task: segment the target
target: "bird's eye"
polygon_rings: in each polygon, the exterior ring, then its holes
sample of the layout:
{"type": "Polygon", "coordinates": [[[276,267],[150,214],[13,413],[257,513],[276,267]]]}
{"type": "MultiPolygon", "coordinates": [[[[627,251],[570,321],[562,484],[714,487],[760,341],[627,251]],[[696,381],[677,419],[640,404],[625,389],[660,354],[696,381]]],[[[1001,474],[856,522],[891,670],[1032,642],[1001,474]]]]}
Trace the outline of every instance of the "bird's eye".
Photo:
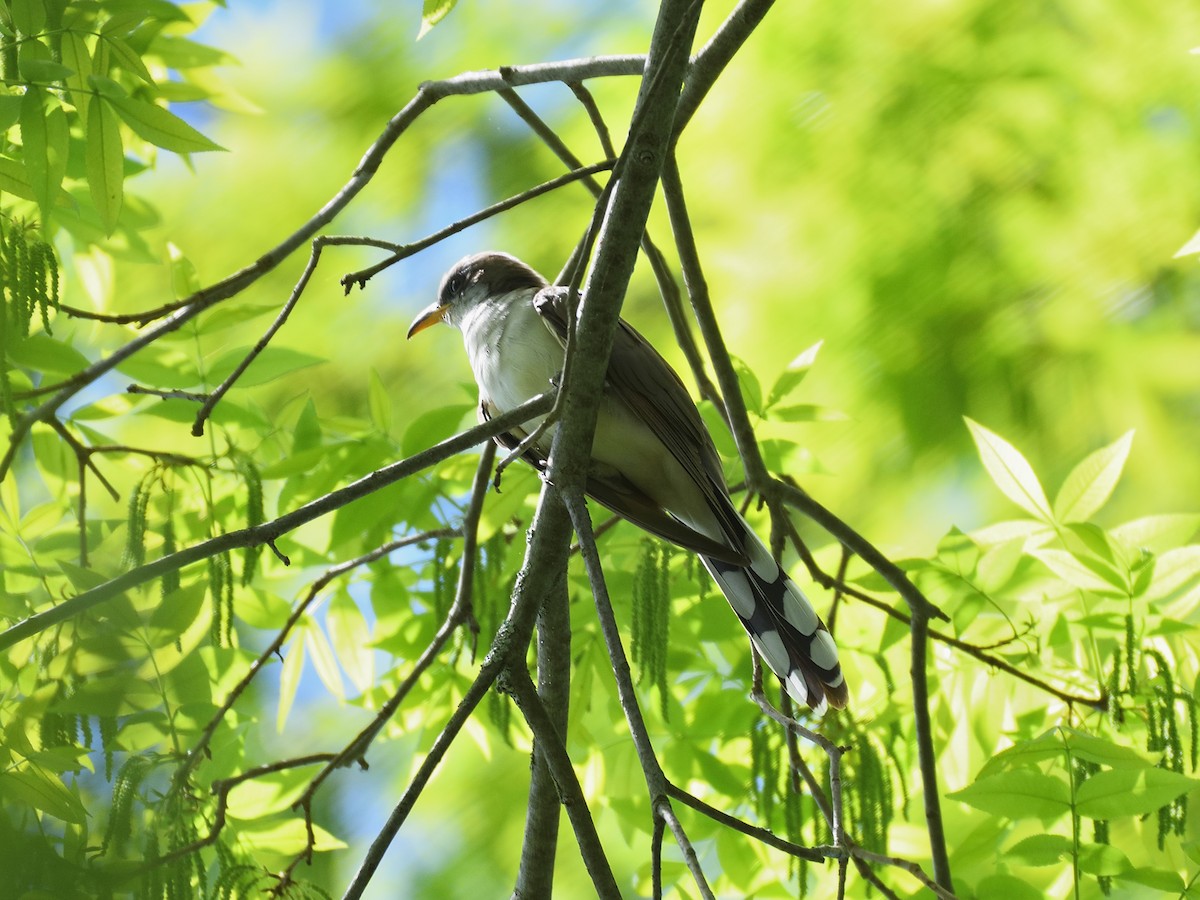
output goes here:
{"type": "Polygon", "coordinates": [[[465,285],[465,275],[461,272],[453,275],[447,283],[447,293],[451,295],[456,295],[462,291],[465,285]]]}

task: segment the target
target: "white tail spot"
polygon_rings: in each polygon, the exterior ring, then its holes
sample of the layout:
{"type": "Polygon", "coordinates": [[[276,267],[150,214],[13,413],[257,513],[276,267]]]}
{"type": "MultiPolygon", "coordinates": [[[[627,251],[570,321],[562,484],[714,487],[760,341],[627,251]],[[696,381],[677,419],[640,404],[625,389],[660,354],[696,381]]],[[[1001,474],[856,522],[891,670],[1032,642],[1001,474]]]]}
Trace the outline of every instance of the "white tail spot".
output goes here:
{"type": "Polygon", "coordinates": [[[778,675],[785,678],[791,667],[790,659],[784,644],[777,631],[771,629],[756,635],[751,635],[752,640],[769,667],[778,675]]]}
{"type": "Polygon", "coordinates": [[[769,583],[774,582],[779,574],[779,566],[765,545],[755,535],[751,535],[749,542],[751,553],[751,567],[756,575],[763,581],[769,583]]]}
{"type": "Polygon", "coordinates": [[[836,645],[828,631],[821,629],[815,635],[809,649],[811,660],[819,667],[826,670],[833,670],[838,664],[839,659],[836,645]]]}
{"type": "Polygon", "coordinates": [[[811,635],[818,629],[818,619],[815,611],[805,596],[791,580],[787,579],[785,583],[786,591],[784,598],[784,613],[786,620],[805,636],[811,635]]]}

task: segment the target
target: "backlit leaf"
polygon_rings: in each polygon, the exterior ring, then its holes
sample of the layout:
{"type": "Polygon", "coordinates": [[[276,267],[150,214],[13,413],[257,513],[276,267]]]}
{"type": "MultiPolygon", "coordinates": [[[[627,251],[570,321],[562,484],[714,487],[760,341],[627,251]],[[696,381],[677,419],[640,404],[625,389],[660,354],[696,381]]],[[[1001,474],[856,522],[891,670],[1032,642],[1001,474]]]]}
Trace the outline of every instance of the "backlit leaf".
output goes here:
{"type": "Polygon", "coordinates": [[[982,461],[993,481],[1003,494],[1034,517],[1046,521],[1052,521],[1052,514],[1045,494],[1030,464],[1016,448],[998,435],[968,418],[966,422],[977,447],[982,461]]]}

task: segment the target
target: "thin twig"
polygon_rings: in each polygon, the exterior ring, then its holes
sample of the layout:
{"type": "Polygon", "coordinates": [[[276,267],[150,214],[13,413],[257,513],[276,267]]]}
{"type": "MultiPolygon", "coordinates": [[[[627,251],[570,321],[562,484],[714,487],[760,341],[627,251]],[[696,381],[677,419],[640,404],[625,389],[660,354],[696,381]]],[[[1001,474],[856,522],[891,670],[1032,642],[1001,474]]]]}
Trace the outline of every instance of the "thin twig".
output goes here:
{"type": "Polygon", "coordinates": [[[286,322],[308,283],[319,262],[321,251],[321,244],[314,240],[308,262],[288,299],[272,323],[251,349],[246,353],[228,376],[208,395],[197,414],[192,426],[191,432],[196,438],[204,434],[204,424],[211,414],[216,405],[253,362],[266,348],[272,338],[286,322]]]}
{"type": "Polygon", "coordinates": [[[764,828],[750,824],[718,809],[672,783],[668,783],[668,792],[670,796],[724,826],[753,838],[764,844],[780,850],[794,857],[814,862],[823,862],[829,858],[829,854],[791,842],[764,828]]]}
{"type": "Polygon", "coordinates": [[[585,166],[581,163],[568,172],[489,206],[434,232],[426,237],[407,244],[400,244],[368,238],[326,237],[317,239],[328,245],[364,245],[392,251],[391,256],[367,268],[343,276],[341,283],[347,293],[354,285],[363,288],[369,279],[384,269],[476,224],[553,190],[582,179],[591,180],[592,175],[611,170],[615,164],[615,157],[585,166]]]}

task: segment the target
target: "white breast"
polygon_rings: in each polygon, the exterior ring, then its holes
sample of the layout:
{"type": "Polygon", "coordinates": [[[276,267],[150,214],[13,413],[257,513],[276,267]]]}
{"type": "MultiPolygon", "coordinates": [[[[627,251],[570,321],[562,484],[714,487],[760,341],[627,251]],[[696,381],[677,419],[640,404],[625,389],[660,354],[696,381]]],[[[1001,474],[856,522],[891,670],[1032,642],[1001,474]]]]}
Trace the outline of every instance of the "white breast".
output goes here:
{"type": "Polygon", "coordinates": [[[480,392],[480,398],[503,412],[514,408],[551,388],[551,381],[561,373],[564,356],[562,347],[545,326],[532,305],[532,292],[521,291],[511,298],[502,298],[497,302],[476,306],[465,315],[461,325],[467,351],[480,392]]]}

